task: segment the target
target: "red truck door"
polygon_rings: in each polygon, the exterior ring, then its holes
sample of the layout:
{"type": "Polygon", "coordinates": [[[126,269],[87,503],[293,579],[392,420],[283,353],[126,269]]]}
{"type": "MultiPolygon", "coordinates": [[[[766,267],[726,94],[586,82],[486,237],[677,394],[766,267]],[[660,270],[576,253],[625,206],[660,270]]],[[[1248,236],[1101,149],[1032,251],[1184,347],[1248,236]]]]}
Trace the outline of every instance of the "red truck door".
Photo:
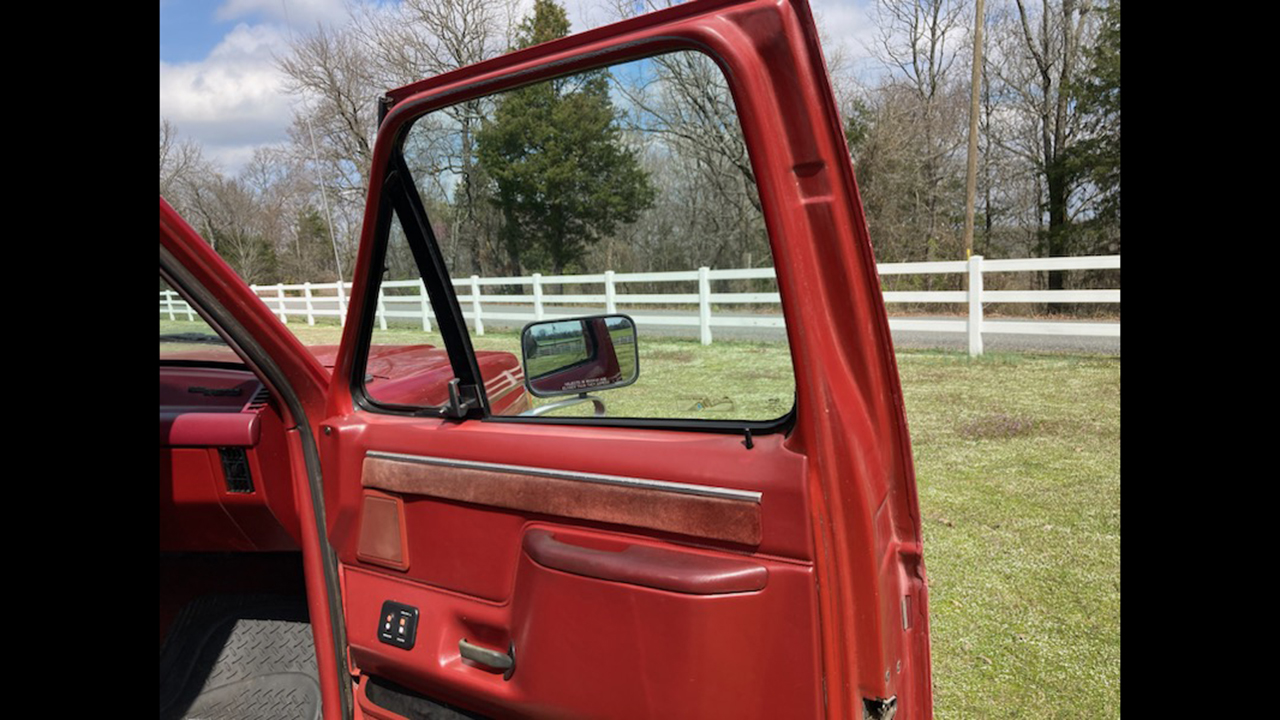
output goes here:
{"type": "Polygon", "coordinates": [[[322,460],[327,539],[335,551],[349,668],[358,683],[354,701],[370,717],[411,716],[436,701],[486,716],[554,717],[923,718],[931,716],[926,596],[914,480],[901,396],[879,284],[846,147],[809,9],[803,0],[689,3],[517,52],[391,92],[380,129],[350,311],[317,439],[322,460]],[[426,113],[512,88],[674,51],[708,56],[726,77],[741,124],[774,257],[795,378],[795,407],[778,422],[725,424],[656,419],[558,421],[497,415],[492,383],[487,390],[423,204],[416,197],[402,150],[407,129],[426,113]],[[437,311],[452,365],[457,402],[419,408],[380,403],[366,391],[366,364],[387,243],[395,227],[405,235],[437,311]]]}

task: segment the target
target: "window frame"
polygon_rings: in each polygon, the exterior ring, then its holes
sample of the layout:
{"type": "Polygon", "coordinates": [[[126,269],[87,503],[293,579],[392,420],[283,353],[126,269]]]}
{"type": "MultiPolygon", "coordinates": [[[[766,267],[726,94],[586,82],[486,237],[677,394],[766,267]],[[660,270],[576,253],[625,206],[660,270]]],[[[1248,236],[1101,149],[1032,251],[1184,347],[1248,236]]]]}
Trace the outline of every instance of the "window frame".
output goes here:
{"type": "MultiPolygon", "coordinates": [[[[637,43],[618,53],[617,48],[601,54],[582,54],[551,64],[516,71],[422,99],[404,101],[414,112],[399,125],[380,192],[371,259],[374,269],[385,265],[393,213],[399,220],[430,299],[434,316],[460,387],[473,389],[471,398],[464,398],[461,414],[452,414],[447,406],[401,406],[378,402],[366,393],[364,382],[382,274],[378,272],[367,284],[349,384],[356,409],[385,414],[415,417],[437,417],[500,423],[650,429],[744,435],[749,448],[752,436],[779,433],[789,435],[797,420],[799,402],[795,348],[787,338],[793,388],[793,403],[787,412],[774,420],[737,420],[674,418],[522,416],[492,414],[467,326],[439,246],[403,153],[405,141],[417,122],[431,113],[465,102],[580,73],[612,67],[680,51],[696,52],[712,60],[724,79],[737,115],[739,90],[724,60],[709,47],[684,38],[665,38],[637,43]]],[[[775,234],[771,229],[765,203],[761,211],[769,241],[771,259],[775,257],[775,234]]],[[[758,168],[748,139],[746,152],[754,173],[758,168]]],[[[784,321],[788,313],[785,296],[781,303],[784,321]]],[[[747,140],[748,126],[739,125],[747,140]]],[[[527,377],[524,390],[529,393],[527,377]]],[[[522,372],[525,364],[519,357],[522,372]]]]}
{"type": "MultiPolygon", "coordinates": [[[[488,401],[475,358],[465,324],[442,257],[417,193],[405,184],[404,178],[410,177],[399,149],[411,124],[407,124],[397,142],[392,164],[383,182],[382,197],[377,213],[371,268],[383,268],[385,264],[393,219],[399,221],[420,276],[423,281],[455,378],[462,387],[476,387],[476,403],[464,417],[480,417],[478,410],[488,415],[488,401]]],[[[449,406],[410,406],[381,402],[368,393],[365,382],[377,308],[377,300],[383,280],[383,272],[375,271],[367,284],[349,383],[353,402],[358,409],[385,414],[414,417],[452,417],[449,406]]]]}

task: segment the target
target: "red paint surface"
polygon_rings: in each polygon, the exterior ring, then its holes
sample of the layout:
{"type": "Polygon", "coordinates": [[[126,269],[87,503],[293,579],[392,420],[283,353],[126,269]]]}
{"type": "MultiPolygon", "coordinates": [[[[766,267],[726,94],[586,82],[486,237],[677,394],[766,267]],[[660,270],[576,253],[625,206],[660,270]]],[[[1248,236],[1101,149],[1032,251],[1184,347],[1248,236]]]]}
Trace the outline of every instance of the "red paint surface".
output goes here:
{"type": "MultiPolygon", "coordinates": [[[[694,2],[535,47],[392,91],[394,106],[381,127],[371,177],[384,176],[398,129],[423,113],[473,97],[541,79],[673,49],[694,49],[714,56],[730,84],[756,176],[775,261],[796,375],[796,425],[783,444],[750,451],[756,463],[786,451],[807,460],[791,473],[736,473],[720,466],[708,477],[736,487],[764,483],[765,540],[757,552],[771,551],[774,543],[803,550],[790,556],[812,558],[818,593],[807,607],[819,620],[810,634],[790,638],[821,658],[828,717],[861,717],[863,698],[897,697],[899,719],[931,716],[927,607],[917,498],[904,410],[878,278],[845,142],[809,9],[802,0],[787,2],[694,2]],[[799,508],[776,509],[778,487],[805,497],[799,508]]],[[[430,422],[388,433],[386,424],[354,411],[348,391],[336,385],[328,400],[328,415],[359,431],[337,443],[345,459],[365,448],[423,452],[424,445],[439,455],[665,479],[682,479],[700,457],[663,444],[663,438],[686,438],[675,431],[645,436],[615,429],[580,432],[562,427],[531,443],[538,431],[522,425],[482,424],[486,441],[473,445],[462,442],[464,425],[442,433],[430,422]],[[425,441],[439,432],[456,439],[445,446],[425,441]]],[[[359,318],[366,293],[380,187],[370,190],[351,312],[359,318]]],[[[348,373],[357,328],[348,323],[337,373],[348,373]]],[[[711,665],[699,669],[698,684],[733,681],[711,665]]],[[[340,509],[331,526],[340,543],[347,510],[340,509]]],[[[351,465],[337,471],[346,486],[359,470],[351,465]]],[[[657,655],[645,671],[657,673],[667,658],[657,655]]],[[[569,662],[567,654],[547,661],[569,662]]]]}
{"type": "Polygon", "coordinates": [[[222,506],[221,497],[225,491],[222,481],[220,463],[215,450],[200,448],[161,448],[159,455],[159,547],[160,551],[252,551],[256,549],[252,541],[248,538],[222,506]]]}
{"type": "MultiPolygon", "coordinates": [[[[209,367],[162,366],[160,372],[159,403],[161,407],[176,412],[239,412],[252,398],[260,386],[256,377],[248,371],[209,367]]],[[[238,358],[228,349],[219,351],[200,351],[196,353],[171,353],[164,356],[161,361],[174,359],[187,360],[196,355],[196,362],[221,361],[239,362],[238,358]]]]}
{"type": "Polygon", "coordinates": [[[227,447],[232,446],[250,447],[256,445],[260,437],[260,423],[256,414],[248,414],[217,412],[177,412],[162,408],[159,423],[159,438],[161,446],[227,447]]]}

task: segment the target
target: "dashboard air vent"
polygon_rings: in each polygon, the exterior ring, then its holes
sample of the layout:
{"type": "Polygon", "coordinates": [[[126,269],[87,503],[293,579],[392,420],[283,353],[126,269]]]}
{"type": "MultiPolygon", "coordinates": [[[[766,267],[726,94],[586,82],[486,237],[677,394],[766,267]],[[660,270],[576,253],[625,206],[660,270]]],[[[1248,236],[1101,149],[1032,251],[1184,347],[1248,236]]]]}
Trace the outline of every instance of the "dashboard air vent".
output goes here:
{"type": "Polygon", "coordinates": [[[232,493],[254,493],[254,487],[244,448],[232,447],[219,448],[227,490],[232,493]]]}
{"type": "Polygon", "coordinates": [[[253,397],[245,407],[243,412],[257,412],[266,406],[271,396],[270,391],[264,386],[260,386],[258,390],[253,397]]]}

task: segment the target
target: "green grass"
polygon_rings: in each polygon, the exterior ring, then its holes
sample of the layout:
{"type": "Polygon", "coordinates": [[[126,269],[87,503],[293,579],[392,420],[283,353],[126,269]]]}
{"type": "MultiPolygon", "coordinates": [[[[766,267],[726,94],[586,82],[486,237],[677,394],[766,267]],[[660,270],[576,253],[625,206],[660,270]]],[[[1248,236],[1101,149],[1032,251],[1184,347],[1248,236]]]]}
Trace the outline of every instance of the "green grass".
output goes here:
{"type": "MultiPolygon", "coordinates": [[[[935,711],[938,718],[1104,718],[1120,716],[1120,359],[1111,357],[990,354],[978,359],[942,352],[904,352],[897,354],[916,463],[930,590],[935,711]]],[[[697,342],[640,335],[641,379],[632,387],[602,393],[612,415],[770,419],[788,412],[793,394],[789,357],[783,344],[718,341],[706,348],[697,342]]],[[[410,330],[377,331],[377,343],[440,343],[439,336],[410,330]]],[[[337,343],[338,328],[289,325],[305,343],[337,343]]],[[[477,348],[519,353],[517,335],[510,333],[473,338],[477,348]]],[[[161,323],[164,333],[190,329],[186,323],[161,323]]]]}
{"type": "Polygon", "coordinates": [[[898,356],[916,462],[930,590],[935,699],[938,718],[1061,717],[1118,718],[1120,695],[1120,359],[1116,358],[997,355],[977,359],[938,353],[905,353],[898,356]]]}

